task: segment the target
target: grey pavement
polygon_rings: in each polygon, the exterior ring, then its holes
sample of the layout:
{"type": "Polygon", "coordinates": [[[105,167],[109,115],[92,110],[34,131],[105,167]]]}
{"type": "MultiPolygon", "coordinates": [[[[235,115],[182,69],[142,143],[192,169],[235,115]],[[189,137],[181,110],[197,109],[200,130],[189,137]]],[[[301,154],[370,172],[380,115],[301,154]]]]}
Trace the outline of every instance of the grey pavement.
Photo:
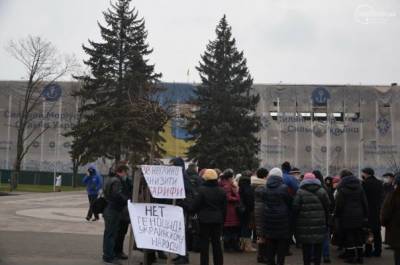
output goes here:
{"type": "MultiPolygon", "coordinates": [[[[94,265],[101,264],[101,254],[103,222],[88,222],[84,219],[88,205],[86,196],[84,192],[66,192],[62,193],[26,194],[15,196],[0,196],[0,265],[94,265]]],[[[225,264],[230,265],[243,264],[250,265],[257,264],[255,254],[242,254],[224,254],[225,264]]],[[[365,261],[366,265],[387,265],[394,264],[391,251],[385,250],[382,258],[372,258],[365,261]]],[[[302,264],[301,254],[299,250],[294,249],[294,255],[287,258],[286,265],[298,265],[302,264]]],[[[140,252],[134,251],[134,264],[138,264],[143,260],[140,252]]],[[[191,254],[190,258],[193,265],[199,264],[199,254],[191,254]]],[[[343,264],[343,262],[335,258],[337,254],[333,248],[332,252],[333,264],[343,264]]]]}

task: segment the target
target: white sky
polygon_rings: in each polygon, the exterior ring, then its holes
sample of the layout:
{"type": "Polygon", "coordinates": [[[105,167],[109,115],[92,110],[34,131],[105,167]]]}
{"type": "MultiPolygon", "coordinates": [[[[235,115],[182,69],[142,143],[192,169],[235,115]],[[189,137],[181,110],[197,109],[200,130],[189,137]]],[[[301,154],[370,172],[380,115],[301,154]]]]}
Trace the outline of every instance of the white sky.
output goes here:
{"type": "MultiPolygon", "coordinates": [[[[144,17],[149,34],[148,41],[155,51],[150,58],[156,65],[156,70],[163,73],[163,81],[187,82],[200,80],[195,69],[208,41],[215,38],[214,29],[224,12],[232,27],[239,49],[244,51],[250,71],[256,83],[282,83],[357,84],[389,84],[393,82],[400,82],[400,0],[266,0],[136,0],[132,2],[138,9],[140,16],[144,17]],[[190,68],[190,76],[185,75],[190,68]]],[[[62,53],[75,53],[81,63],[84,56],[80,46],[89,39],[98,40],[100,36],[97,21],[103,22],[102,13],[109,5],[109,0],[0,0],[0,80],[20,80],[24,75],[23,67],[5,52],[4,47],[10,39],[18,39],[29,35],[40,35],[53,42],[62,53]]]]}

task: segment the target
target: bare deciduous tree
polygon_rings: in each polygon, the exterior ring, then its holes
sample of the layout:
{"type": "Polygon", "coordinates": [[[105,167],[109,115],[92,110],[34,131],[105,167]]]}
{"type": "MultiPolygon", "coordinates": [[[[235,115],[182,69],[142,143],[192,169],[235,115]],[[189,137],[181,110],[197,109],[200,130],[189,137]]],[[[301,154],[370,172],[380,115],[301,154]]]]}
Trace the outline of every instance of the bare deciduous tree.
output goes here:
{"type": "Polygon", "coordinates": [[[43,100],[42,93],[44,86],[52,84],[69,73],[76,65],[74,56],[61,56],[53,44],[39,36],[29,36],[17,41],[10,41],[6,49],[10,55],[20,62],[24,66],[26,77],[26,83],[20,92],[21,97],[19,104],[19,114],[16,122],[17,136],[17,147],[15,160],[13,166],[14,171],[11,177],[10,186],[11,191],[17,188],[18,179],[21,169],[21,165],[24,158],[33,144],[48,128],[43,126],[31,126],[34,128],[29,128],[28,124],[33,120],[31,113],[41,105],[43,100]]]}

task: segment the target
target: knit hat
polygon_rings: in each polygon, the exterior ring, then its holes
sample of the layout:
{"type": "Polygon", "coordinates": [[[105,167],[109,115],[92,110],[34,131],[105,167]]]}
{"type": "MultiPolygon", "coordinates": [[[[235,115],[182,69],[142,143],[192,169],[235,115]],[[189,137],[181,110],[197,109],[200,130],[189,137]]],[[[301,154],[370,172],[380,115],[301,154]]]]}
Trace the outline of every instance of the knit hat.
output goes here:
{"type": "Polygon", "coordinates": [[[369,176],[374,176],[375,173],[373,169],[371,168],[367,168],[369,167],[362,169],[362,173],[364,173],[368,175],[369,176]]]}
{"type": "Polygon", "coordinates": [[[203,174],[202,176],[204,180],[208,181],[211,180],[216,180],[218,179],[218,175],[216,171],[212,169],[206,169],[203,174]]]}
{"type": "Polygon", "coordinates": [[[281,169],[276,167],[274,168],[272,168],[269,172],[268,177],[273,176],[277,176],[282,178],[283,177],[283,173],[281,169]]]}
{"type": "Polygon", "coordinates": [[[307,173],[305,174],[303,179],[306,180],[312,180],[316,179],[316,176],[312,173],[307,173]]]}
{"type": "Polygon", "coordinates": [[[340,176],[334,176],[332,182],[334,184],[340,183],[341,179],[340,176]]]}

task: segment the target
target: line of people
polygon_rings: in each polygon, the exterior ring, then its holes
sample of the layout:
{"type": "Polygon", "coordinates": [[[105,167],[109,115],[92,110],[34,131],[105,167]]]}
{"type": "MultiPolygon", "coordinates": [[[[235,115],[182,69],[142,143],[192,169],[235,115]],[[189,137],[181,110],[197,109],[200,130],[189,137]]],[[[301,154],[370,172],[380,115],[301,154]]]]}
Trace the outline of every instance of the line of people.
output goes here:
{"type": "MultiPolygon", "coordinates": [[[[171,159],[171,165],[181,166],[184,173],[186,199],[177,202],[184,210],[186,226],[187,250],[200,252],[200,265],[209,265],[209,245],[212,244],[214,265],[223,265],[223,252],[257,252],[257,262],[272,265],[285,265],[285,257],[291,255],[290,244],[302,248],[303,260],[304,265],[313,264],[330,263],[330,245],[336,245],[341,252],[340,256],[345,262],[363,264],[363,257],[380,257],[382,252],[381,224],[386,227],[386,242],[394,249],[396,265],[400,265],[400,215],[397,211],[400,203],[400,175],[384,174],[384,184],[375,177],[373,169],[363,168],[361,178],[356,177],[351,171],[344,169],[339,176],[324,178],[319,170],[302,175],[299,169],[291,167],[289,162],[283,163],[280,168],[273,168],[269,171],[262,167],[254,173],[248,171],[235,175],[234,170],[228,169],[222,172],[217,169],[203,169],[198,172],[196,165],[190,164],[188,170],[184,169],[184,161],[180,158],[171,159]]],[[[132,180],[127,177],[128,167],[118,166],[114,177],[104,186],[108,204],[104,213],[105,225],[103,252],[103,261],[118,265],[118,260],[127,258],[122,249],[124,239],[130,218],[123,219],[123,212],[126,207],[126,200],[132,196],[132,180]]],[[[174,264],[189,264],[189,253],[184,256],[177,256],[174,260],[174,264]]],[[[165,254],[158,251],[158,257],[164,260],[165,254]]]]}
{"type": "MultiPolygon", "coordinates": [[[[381,221],[388,231],[400,231],[394,211],[387,211],[386,207],[396,207],[394,203],[386,203],[382,211],[383,199],[398,202],[392,197],[396,195],[395,188],[400,182],[400,176],[396,179],[393,174],[384,174],[385,184],[375,177],[373,169],[367,168],[362,170],[361,178],[356,177],[351,171],[344,169],[339,176],[324,178],[320,171],[309,172],[302,175],[298,168],[291,168],[290,163],[286,162],[279,168],[274,168],[269,171],[263,168],[259,169],[254,177],[249,171],[235,177],[233,170],[229,169],[221,173],[208,169],[199,172],[205,181],[203,185],[208,187],[202,196],[202,188],[199,196],[195,200],[192,208],[186,206],[187,210],[203,216],[200,220],[200,229],[206,222],[208,228],[205,232],[201,228],[201,265],[207,265],[209,240],[213,245],[214,265],[223,264],[223,252],[220,248],[219,237],[223,238],[224,252],[241,251],[250,252],[254,251],[251,238],[257,238],[257,262],[273,265],[284,265],[286,256],[290,255],[290,244],[294,242],[297,247],[302,247],[303,261],[304,265],[313,264],[330,263],[330,245],[336,245],[341,252],[339,256],[347,263],[362,264],[365,257],[380,257],[382,252],[381,221]],[[221,190],[226,195],[224,202],[221,190]],[[210,216],[218,216],[215,220],[210,216]],[[209,195],[215,193],[215,197],[209,195]]],[[[397,265],[399,257],[396,237],[388,235],[385,241],[394,248],[397,265]]]]}

